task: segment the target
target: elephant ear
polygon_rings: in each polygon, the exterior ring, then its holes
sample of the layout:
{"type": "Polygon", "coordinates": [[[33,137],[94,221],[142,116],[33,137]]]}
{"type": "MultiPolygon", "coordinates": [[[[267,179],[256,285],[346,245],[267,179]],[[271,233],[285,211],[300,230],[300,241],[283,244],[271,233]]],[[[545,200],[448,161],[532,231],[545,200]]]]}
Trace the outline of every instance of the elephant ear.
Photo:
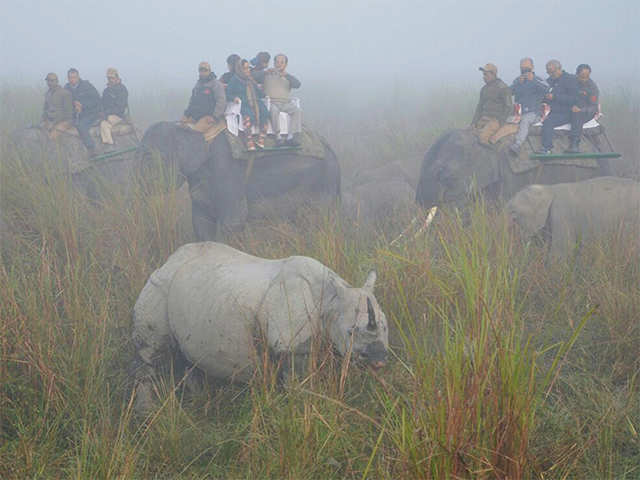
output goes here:
{"type": "Polygon", "coordinates": [[[201,133],[189,131],[176,127],[175,145],[176,153],[176,159],[181,173],[186,177],[190,177],[196,173],[204,164],[209,158],[209,146],[205,141],[201,133]]]}
{"type": "Polygon", "coordinates": [[[541,185],[531,185],[517,193],[507,204],[507,211],[513,220],[529,235],[534,235],[541,231],[545,226],[553,199],[553,192],[549,186],[541,185]]]}

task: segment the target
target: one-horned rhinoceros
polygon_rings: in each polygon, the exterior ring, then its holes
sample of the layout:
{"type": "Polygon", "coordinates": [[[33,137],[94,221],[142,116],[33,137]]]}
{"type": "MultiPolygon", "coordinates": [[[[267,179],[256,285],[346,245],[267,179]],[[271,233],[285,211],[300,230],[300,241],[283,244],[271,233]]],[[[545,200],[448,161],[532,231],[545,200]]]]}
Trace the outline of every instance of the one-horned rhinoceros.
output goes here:
{"type": "Polygon", "coordinates": [[[297,256],[274,260],[255,257],[219,243],[204,242],[184,245],[168,258],[166,263],[150,276],[134,307],[133,339],[141,366],[136,369],[136,408],[143,411],[151,405],[150,381],[167,347],[176,346],[188,360],[212,377],[246,381],[252,376],[254,363],[252,356],[255,331],[261,332],[273,354],[306,355],[315,336],[326,334],[341,356],[350,352],[354,357],[377,368],[385,364],[388,342],[388,323],[373,294],[376,272],[371,272],[362,288],[354,288],[323,264],[309,257],[297,256]]]}

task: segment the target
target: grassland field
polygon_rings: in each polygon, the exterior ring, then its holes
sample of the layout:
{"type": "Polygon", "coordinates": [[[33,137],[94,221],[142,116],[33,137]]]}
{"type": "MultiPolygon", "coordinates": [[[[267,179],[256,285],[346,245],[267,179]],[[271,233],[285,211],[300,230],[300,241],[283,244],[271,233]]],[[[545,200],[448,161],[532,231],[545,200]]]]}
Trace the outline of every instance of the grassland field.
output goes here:
{"type": "MultiPolygon", "coordinates": [[[[5,228],[1,239],[0,288],[0,479],[76,478],[81,479],[347,478],[488,479],[638,479],[640,471],[640,240],[627,231],[588,245],[564,262],[547,262],[544,245],[520,239],[495,206],[478,199],[466,214],[445,209],[423,236],[389,244],[419,210],[400,211],[391,221],[373,227],[345,221],[340,215],[301,211],[296,223],[276,219],[249,227],[229,240],[232,245],[250,253],[271,258],[306,254],[323,262],[352,284],[361,284],[372,266],[379,272],[376,295],[391,324],[392,356],[386,369],[372,372],[339,357],[320,339],[313,349],[307,375],[282,388],[267,353],[256,356],[256,374],[247,386],[208,382],[199,394],[185,391],[182,371],[170,368],[157,383],[159,408],[144,419],[134,414],[129,365],[134,353],[130,338],[132,306],[149,275],[179,246],[194,239],[183,197],[174,191],[160,196],[163,185],[140,185],[128,199],[116,190],[97,205],[72,190],[69,178],[54,168],[38,171],[9,147],[10,132],[39,120],[43,90],[6,83],[0,86],[0,205],[5,228]]],[[[467,126],[477,99],[475,90],[454,86],[437,89],[394,88],[389,97],[361,96],[345,104],[338,86],[311,87],[304,97],[305,121],[325,136],[337,152],[346,181],[357,171],[397,160],[416,178],[427,147],[446,129],[467,126]]],[[[606,131],[624,159],[614,165],[617,174],[640,179],[640,92],[612,86],[603,92],[606,131]]],[[[140,94],[131,91],[131,112],[141,130],[155,121],[178,118],[190,92],[171,90],[140,94]]]]}

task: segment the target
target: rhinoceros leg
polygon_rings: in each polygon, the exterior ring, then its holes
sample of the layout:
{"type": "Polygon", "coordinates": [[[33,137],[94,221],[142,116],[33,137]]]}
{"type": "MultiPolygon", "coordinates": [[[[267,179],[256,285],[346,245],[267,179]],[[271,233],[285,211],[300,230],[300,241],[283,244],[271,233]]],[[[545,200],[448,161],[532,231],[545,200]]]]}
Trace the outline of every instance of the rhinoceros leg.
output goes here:
{"type": "Polygon", "coordinates": [[[133,340],[136,350],[136,355],[134,361],[134,370],[135,408],[138,412],[144,412],[149,410],[153,403],[153,380],[156,374],[156,366],[170,347],[171,339],[167,313],[167,296],[164,289],[154,281],[154,273],[143,289],[134,307],[134,319],[133,340]]]}

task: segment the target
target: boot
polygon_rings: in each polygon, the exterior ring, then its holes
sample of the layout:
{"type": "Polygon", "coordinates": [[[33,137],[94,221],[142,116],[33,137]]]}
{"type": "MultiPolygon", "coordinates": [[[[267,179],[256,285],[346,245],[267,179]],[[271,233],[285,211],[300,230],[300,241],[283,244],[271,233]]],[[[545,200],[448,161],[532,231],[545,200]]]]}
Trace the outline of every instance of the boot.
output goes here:
{"type": "Polygon", "coordinates": [[[580,153],[579,145],[580,141],[581,140],[577,137],[571,137],[570,139],[570,143],[569,147],[563,152],[569,154],[580,153]]]}

